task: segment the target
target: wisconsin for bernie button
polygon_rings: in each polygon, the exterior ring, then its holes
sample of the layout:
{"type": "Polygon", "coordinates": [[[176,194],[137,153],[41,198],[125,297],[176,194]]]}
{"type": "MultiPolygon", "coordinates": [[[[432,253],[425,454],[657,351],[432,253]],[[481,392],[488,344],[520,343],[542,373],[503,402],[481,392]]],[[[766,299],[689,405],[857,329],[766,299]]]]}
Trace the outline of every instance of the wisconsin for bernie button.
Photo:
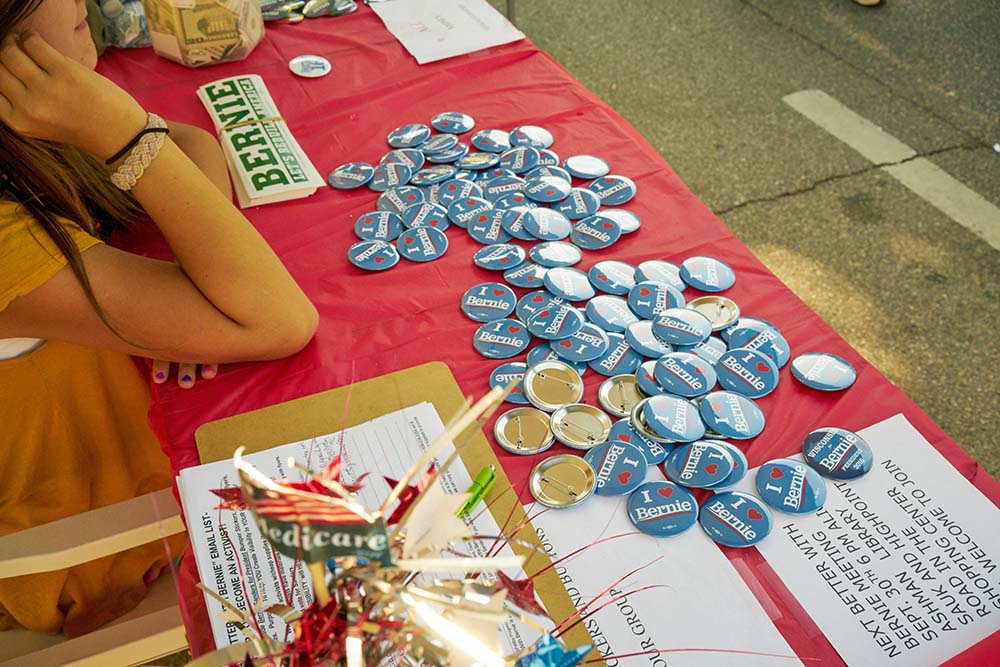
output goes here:
{"type": "Polygon", "coordinates": [[[719,384],[730,391],[752,398],[759,398],[772,392],[777,386],[779,379],[778,367],[773,360],[762,352],[737,348],[724,353],[716,365],[719,384]]]}
{"type": "Polygon", "coordinates": [[[699,513],[699,521],[703,529],[709,537],[721,545],[740,548],[757,544],[769,534],[773,526],[773,519],[769,509],[761,501],[749,494],[729,491],[719,493],[706,500],[699,513]]]}
{"type": "Polygon", "coordinates": [[[774,509],[791,514],[808,514],[816,511],[824,505],[827,495],[826,484],[815,470],[804,463],[790,459],[777,459],[766,462],[759,467],[755,479],[755,485],[758,493],[763,500],[774,509]]]}
{"type": "Polygon", "coordinates": [[[853,479],[864,475],[872,469],[874,462],[873,452],[867,442],[858,435],[850,431],[834,427],[824,427],[809,433],[803,443],[802,449],[806,462],[824,476],[835,479],[853,479]]]}
{"type": "Polygon", "coordinates": [[[500,359],[514,356],[526,349],[531,339],[531,335],[520,321],[512,319],[502,319],[481,325],[474,335],[473,346],[479,353],[488,358],[500,359]]]}
{"type": "Polygon", "coordinates": [[[663,466],[663,471],[670,480],[687,487],[698,488],[710,488],[721,485],[735,469],[735,462],[730,452],[716,441],[704,440],[677,447],[667,458],[663,466]]]}
{"type": "Polygon", "coordinates": [[[595,471],[597,480],[595,494],[607,496],[624,495],[634,490],[643,483],[648,465],[643,452],[635,445],[620,441],[613,441],[600,445],[588,450],[584,458],[595,471]]]}
{"type": "Polygon", "coordinates": [[[792,375],[800,382],[809,387],[825,391],[836,391],[845,389],[853,384],[856,378],[856,373],[850,363],[838,356],[828,353],[812,352],[797,356],[792,362],[792,375]]]}
{"type": "Polygon", "coordinates": [[[464,293],[461,303],[461,310],[471,319],[478,322],[487,322],[504,318],[513,311],[516,303],[516,297],[513,291],[505,285],[495,282],[489,282],[474,286],[464,293]]]}
{"type": "Polygon", "coordinates": [[[671,482],[665,481],[655,481],[643,484],[635,489],[629,496],[627,510],[630,519],[637,529],[647,534],[659,537],[667,537],[683,533],[697,523],[698,515],[698,507],[694,496],[687,490],[671,482]]]}

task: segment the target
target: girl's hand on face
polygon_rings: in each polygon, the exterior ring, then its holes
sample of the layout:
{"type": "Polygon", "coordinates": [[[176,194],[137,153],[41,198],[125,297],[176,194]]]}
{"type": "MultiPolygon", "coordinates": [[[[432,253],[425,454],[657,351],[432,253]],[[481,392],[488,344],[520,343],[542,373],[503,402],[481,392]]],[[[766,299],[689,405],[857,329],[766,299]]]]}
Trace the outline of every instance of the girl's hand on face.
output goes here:
{"type": "MultiPolygon", "coordinates": [[[[177,381],[179,386],[184,389],[192,388],[195,384],[197,367],[195,364],[183,363],[178,363],[177,381]]],[[[154,359],[151,372],[154,383],[163,384],[168,380],[170,372],[171,362],[154,359]]],[[[208,381],[218,374],[218,364],[201,364],[201,378],[208,381]]]]}
{"type": "Polygon", "coordinates": [[[72,145],[105,159],[114,154],[146,125],[146,112],[132,97],[111,81],[73,60],[62,55],[35,33],[29,32],[17,38],[11,34],[0,45],[0,119],[13,130],[28,137],[72,145]]]}

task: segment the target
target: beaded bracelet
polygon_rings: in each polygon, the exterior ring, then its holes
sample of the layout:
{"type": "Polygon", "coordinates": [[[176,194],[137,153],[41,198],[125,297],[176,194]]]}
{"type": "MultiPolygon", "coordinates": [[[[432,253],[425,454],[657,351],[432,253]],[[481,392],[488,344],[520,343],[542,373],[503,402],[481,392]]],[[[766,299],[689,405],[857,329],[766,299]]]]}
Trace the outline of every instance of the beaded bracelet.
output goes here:
{"type": "Polygon", "coordinates": [[[167,126],[164,120],[155,114],[149,113],[146,126],[143,131],[138,134],[138,139],[125,161],[110,177],[113,184],[120,189],[127,191],[133,187],[159,152],[165,141],[166,133],[159,130],[166,130],[167,126]],[[158,130],[153,133],[149,130],[158,130]]]}

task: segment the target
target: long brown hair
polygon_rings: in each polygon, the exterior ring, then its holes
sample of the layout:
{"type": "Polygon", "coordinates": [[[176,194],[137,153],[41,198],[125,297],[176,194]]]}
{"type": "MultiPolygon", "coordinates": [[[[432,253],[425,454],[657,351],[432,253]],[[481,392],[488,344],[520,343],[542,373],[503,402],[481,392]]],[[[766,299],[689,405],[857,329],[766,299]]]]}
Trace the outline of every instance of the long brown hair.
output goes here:
{"type": "MultiPolygon", "coordinates": [[[[110,183],[107,171],[98,159],[89,153],[68,145],[22,137],[0,121],[0,185],[34,217],[62,254],[84,290],[88,299],[106,325],[114,331],[97,301],[85,269],[80,252],[60,218],[71,221],[90,234],[106,238],[116,229],[137,218],[141,211],[133,198],[110,183]]],[[[0,41],[4,38],[35,11],[43,0],[6,0],[0,4],[0,41]]]]}

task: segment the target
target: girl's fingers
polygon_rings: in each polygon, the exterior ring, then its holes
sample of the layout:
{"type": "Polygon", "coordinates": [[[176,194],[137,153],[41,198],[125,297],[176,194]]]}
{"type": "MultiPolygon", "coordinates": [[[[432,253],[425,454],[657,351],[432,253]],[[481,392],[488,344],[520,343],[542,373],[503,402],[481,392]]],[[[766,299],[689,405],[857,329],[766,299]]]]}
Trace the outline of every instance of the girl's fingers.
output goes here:
{"type": "Polygon", "coordinates": [[[152,365],[152,369],[151,371],[153,382],[157,384],[163,384],[169,378],[170,362],[154,359],[152,365]]]}
{"type": "Polygon", "coordinates": [[[178,385],[182,388],[190,388],[194,386],[196,378],[196,365],[188,363],[178,363],[178,385]]]}
{"type": "Polygon", "coordinates": [[[27,88],[36,87],[40,88],[44,87],[46,74],[33,59],[26,54],[17,43],[6,42],[0,52],[0,63],[27,88]]]}
{"type": "Polygon", "coordinates": [[[38,67],[50,74],[60,66],[70,60],[50,45],[35,32],[30,31],[23,34],[20,41],[22,49],[36,63],[38,67]]]}
{"type": "Polygon", "coordinates": [[[217,376],[218,370],[218,364],[201,364],[201,377],[204,379],[209,380],[217,376]]]}

